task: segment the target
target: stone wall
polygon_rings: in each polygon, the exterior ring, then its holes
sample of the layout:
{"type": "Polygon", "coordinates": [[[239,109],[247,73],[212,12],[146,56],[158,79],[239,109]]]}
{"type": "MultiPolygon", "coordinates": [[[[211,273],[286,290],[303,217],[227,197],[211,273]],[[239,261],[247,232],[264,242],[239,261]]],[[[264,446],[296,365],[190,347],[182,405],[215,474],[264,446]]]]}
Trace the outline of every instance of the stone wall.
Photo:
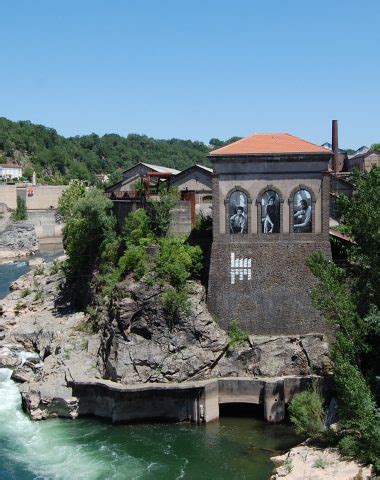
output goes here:
{"type": "Polygon", "coordinates": [[[212,259],[209,278],[208,305],[211,312],[216,315],[221,326],[226,329],[232,320],[238,320],[244,329],[254,334],[287,334],[325,332],[327,327],[321,316],[311,305],[310,292],[316,281],[306,264],[306,260],[312,252],[319,250],[330,256],[330,243],[322,240],[318,242],[288,242],[284,241],[239,243],[214,243],[212,247],[212,259]],[[231,256],[232,252],[236,259],[250,259],[250,266],[241,269],[231,268],[231,256]]]}

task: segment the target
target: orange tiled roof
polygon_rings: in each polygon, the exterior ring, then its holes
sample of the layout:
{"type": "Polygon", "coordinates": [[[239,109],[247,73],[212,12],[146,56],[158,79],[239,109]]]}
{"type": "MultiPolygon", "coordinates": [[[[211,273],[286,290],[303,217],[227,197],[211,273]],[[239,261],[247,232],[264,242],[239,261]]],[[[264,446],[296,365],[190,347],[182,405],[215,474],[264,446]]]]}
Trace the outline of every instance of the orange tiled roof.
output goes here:
{"type": "Polygon", "coordinates": [[[267,133],[263,134],[254,134],[237,141],[233,143],[210,152],[210,156],[217,155],[247,155],[270,154],[290,154],[292,153],[299,154],[303,153],[308,154],[327,154],[332,155],[332,152],[325,148],[302,139],[287,133],[267,133]]]}

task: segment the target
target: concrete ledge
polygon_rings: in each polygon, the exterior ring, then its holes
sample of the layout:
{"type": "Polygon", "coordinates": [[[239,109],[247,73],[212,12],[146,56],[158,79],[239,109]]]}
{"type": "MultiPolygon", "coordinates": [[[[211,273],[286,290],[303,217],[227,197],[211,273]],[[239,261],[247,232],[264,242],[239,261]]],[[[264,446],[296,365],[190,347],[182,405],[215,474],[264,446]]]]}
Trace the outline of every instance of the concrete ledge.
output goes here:
{"type": "Polygon", "coordinates": [[[68,382],[68,386],[73,389],[73,396],[78,398],[80,416],[92,415],[109,419],[113,422],[122,422],[127,423],[139,421],[157,420],[176,421],[188,421],[196,423],[208,422],[219,418],[219,405],[229,403],[241,403],[262,404],[264,408],[264,416],[267,421],[275,423],[284,420],[286,404],[292,399],[294,395],[304,390],[312,381],[316,381],[323,387],[321,391],[328,392],[329,377],[312,376],[296,377],[292,376],[272,378],[254,377],[232,377],[180,383],[140,384],[127,385],[101,379],[75,379],[68,382]]]}

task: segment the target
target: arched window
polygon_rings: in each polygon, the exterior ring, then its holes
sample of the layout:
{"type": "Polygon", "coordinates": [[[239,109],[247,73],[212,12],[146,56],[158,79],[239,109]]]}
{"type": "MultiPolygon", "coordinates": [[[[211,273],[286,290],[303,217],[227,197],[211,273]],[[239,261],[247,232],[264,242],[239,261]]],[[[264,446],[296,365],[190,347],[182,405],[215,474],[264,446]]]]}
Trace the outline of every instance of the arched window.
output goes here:
{"type": "Polygon", "coordinates": [[[230,234],[243,234],[248,232],[248,201],[247,196],[244,192],[239,190],[234,190],[236,191],[232,192],[229,198],[229,218],[230,234]]]}
{"type": "Polygon", "coordinates": [[[278,193],[273,190],[266,190],[263,194],[261,198],[261,229],[262,233],[268,234],[275,233],[280,233],[280,198],[278,193]]]}
{"type": "Polygon", "coordinates": [[[308,190],[304,189],[300,189],[295,192],[293,199],[293,232],[298,233],[311,233],[313,221],[312,216],[312,198],[311,194],[308,190]]]}

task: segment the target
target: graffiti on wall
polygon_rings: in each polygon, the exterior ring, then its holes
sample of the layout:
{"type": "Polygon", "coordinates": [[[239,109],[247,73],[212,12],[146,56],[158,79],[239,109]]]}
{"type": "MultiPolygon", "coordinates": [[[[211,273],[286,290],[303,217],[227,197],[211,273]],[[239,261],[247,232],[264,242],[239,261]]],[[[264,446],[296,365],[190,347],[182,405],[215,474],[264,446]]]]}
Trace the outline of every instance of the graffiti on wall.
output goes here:
{"type": "Polygon", "coordinates": [[[251,258],[239,258],[235,257],[235,253],[233,251],[231,254],[230,277],[231,275],[231,285],[234,285],[236,282],[236,280],[243,281],[244,279],[251,280],[252,273],[251,266],[251,258]]]}

